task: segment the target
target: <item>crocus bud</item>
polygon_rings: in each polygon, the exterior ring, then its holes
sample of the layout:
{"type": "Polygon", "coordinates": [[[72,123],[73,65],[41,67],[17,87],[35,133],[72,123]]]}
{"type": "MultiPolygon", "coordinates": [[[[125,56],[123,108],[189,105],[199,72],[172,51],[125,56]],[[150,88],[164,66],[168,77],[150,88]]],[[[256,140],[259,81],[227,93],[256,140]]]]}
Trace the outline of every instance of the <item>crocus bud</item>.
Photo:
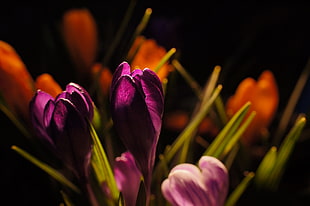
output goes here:
{"type": "Polygon", "coordinates": [[[89,10],[85,8],[76,8],[68,10],[64,13],[62,21],[62,29],[61,29],[65,43],[68,49],[70,55],[75,66],[81,77],[87,77],[84,75],[90,75],[91,71],[91,67],[95,61],[97,53],[98,37],[97,25],[93,16],[89,10]]]}
{"type": "Polygon", "coordinates": [[[92,140],[88,125],[88,121],[92,121],[94,105],[89,95],[83,87],[73,83],[71,83],[66,86],[66,90],[59,94],[55,99],[47,93],[39,90],[30,102],[30,115],[34,130],[39,138],[54,152],[75,175],[78,179],[83,180],[87,178],[91,154],[92,140]]]}
{"type": "Polygon", "coordinates": [[[136,204],[136,200],[138,195],[141,178],[142,175],[140,171],[137,167],[134,158],[130,152],[125,152],[121,154],[121,156],[116,158],[114,165],[114,174],[117,185],[119,190],[122,194],[124,198],[125,204],[127,206],[135,206],[136,204]]]}
{"type": "Polygon", "coordinates": [[[173,206],[185,206],[189,205],[198,206],[223,206],[225,202],[228,191],[229,182],[229,178],[227,169],[223,163],[219,160],[214,157],[210,156],[202,156],[198,163],[198,167],[192,164],[186,163],[180,164],[174,167],[170,172],[167,179],[164,180],[161,186],[162,193],[166,200],[173,206]]]}
{"type": "Polygon", "coordinates": [[[29,119],[28,114],[29,116],[29,103],[31,99],[35,93],[35,89],[34,82],[31,76],[22,60],[13,47],[4,41],[0,41],[0,94],[4,99],[8,106],[14,114],[18,116],[27,121],[29,119]]]}
{"type": "Polygon", "coordinates": [[[238,86],[236,90],[234,95],[230,97],[226,103],[226,109],[227,113],[230,117],[242,107],[245,103],[249,101],[251,102],[251,106],[248,115],[252,111],[256,111],[256,115],[245,132],[241,140],[244,144],[249,146],[254,144],[258,142],[263,136],[266,132],[269,126],[273,119],[278,106],[279,98],[278,89],[277,84],[272,72],[268,70],[264,70],[261,74],[257,81],[249,77],[243,80],[238,86]]]}
{"type": "Polygon", "coordinates": [[[154,165],[156,149],[162,124],[162,118],[164,106],[164,101],[162,84],[156,74],[152,70],[148,69],[141,70],[137,69],[131,72],[130,66],[127,62],[123,62],[117,68],[113,75],[110,100],[111,100],[111,111],[112,117],[116,131],[126,147],[135,159],[138,167],[143,175],[147,189],[150,185],[151,173],[154,165]]]}
{"type": "MultiPolygon", "coordinates": [[[[167,52],[165,48],[161,46],[160,47],[154,39],[146,39],[142,36],[138,36],[135,40],[128,54],[133,56],[133,59],[131,63],[131,67],[132,69],[139,68],[143,69],[144,68],[149,68],[152,70],[154,70],[161,60],[165,55],[167,52]]],[[[157,73],[158,77],[162,81],[166,78],[173,69],[172,65],[165,63],[159,70],[157,73]]]]}
{"type": "Polygon", "coordinates": [[[38,89],[48,93],[54,98],[56,98],[56,96],[62,92],[62,88],[61,87],[55,80],[52,75],[51,75],[47,73],[43,73],[36,78],[35,83],[36,89],[38,89]]]}

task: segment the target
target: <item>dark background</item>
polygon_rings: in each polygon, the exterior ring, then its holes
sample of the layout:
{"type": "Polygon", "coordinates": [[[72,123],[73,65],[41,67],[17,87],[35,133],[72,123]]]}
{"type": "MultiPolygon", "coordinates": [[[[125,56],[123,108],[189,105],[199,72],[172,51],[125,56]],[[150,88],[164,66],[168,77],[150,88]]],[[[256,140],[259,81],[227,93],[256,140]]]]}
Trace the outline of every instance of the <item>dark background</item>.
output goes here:
{"type": "MultiPolygon", "coordinates": [[[[310,55],[310,3],[291,3],[287,2],[261,3],[257,1],[249,1],[245,3],[237,1],[223,1],[219,3],[215,1],[206,1],[202,3],[198,1],[140,1],[136,3],[135,11],[122,40],[126,42],[141,18],[146,8],[152,8],[153,12],[149,23],[144,32],[145,36],[156,39],[158,43],[168,50],[174,46],[177,50],[177,54],[181,63],[193,76],[202,87],[215,65],[220,65],[222,69],[219,82],[223,84],[223,97],[225,98],[232,94],[241,80],[249,76],[257,78],[263,70],[268,69],[274,73],[279,87],[280,97],[279,110],[275,120],[279,120],[299,76],[306,64],[310,55]]],[[[86,7],[90,9],[98,23],[100,43],[101,48],[98,54],[98,61],[103,57],[126,11],[129,1],[61,1],[43,1],[33,4],[10,1],[6,6],[0,5],[0,40],[6,41],[14,47],[21,57],[34,78],[41,73],[46,72],[53,74],[56,80],[63,86],[75,79],[70,63],[67,59],[57,28],[63,13],[66,9],[74,7],[86,7]]],[[[10,149],[10,145],[20,142],[25,143],[18,131],[12,130],[13,126],[7,118],[1,112],[0,172],[1,184],[0,201],[12,203],[8,205],[57,205],[57,201],[45,185],[50,184],[46,174],[17,155],[10,149]]],[[[292,184],[298,190],[309,190],[310,181],[309,176],[309,137],[305,135],[293,155],[294,160],[288,169],[285,178],[288,187],[292,184]]],[[[308,83],[296,108],[296,113],[303,112],[308,114],[310,93],[308,83]]],[[[175,94],[180,98],[191,97],[192,93],[185,85],[181,86],[180,93],[175,94]]],[[[113,70],[120,62],[118,50],[109,63],[109,67],[113,70]]],[[[280,204],[285,205],[302,205],[302,200],[285,201],[290,197],[281,197],[285,200],[280,204]]]]}

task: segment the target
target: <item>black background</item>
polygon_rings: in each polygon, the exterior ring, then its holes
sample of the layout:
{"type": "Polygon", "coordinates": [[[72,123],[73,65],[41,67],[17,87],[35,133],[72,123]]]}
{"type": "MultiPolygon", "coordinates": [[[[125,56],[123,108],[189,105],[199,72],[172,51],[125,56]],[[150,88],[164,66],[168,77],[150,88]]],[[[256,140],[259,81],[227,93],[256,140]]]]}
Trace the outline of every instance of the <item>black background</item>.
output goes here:
{"type": "MultiPolygon", "coordinates": [[[[215,65],[223,66],[219,82],[223,84],[223,94],[224,98],[232,94],[239,82],[247,76],[257,78],[263,70],[268,69],[274,73],[279,87],[280,97],[279,113],[275,120],[279,119],[298,78],[310,55],[310,4],[306,3],[275,2],[263,3],[256,1],[249,1],[245,3],[237,1],[184,1],[137,1],[134,14],[128,26],[124,39],[130,35],[141,18],[146,8],[152,8],[153,12],[149,23],[144,32],[147,37],[155,38],[159,44],[168,49],[175,47],[181,63],[202,86],[215,65]]],[[[74,7],[86,7],[90,9],[97,21],[98,25],[101,50],[98,54],[98,59],[102,58],[126,11],[129,1],[60,1],[42,1],[35,4],[14,2],[11,1],[0,7],[0,39],[9,43],[16,49],[34,78],[42,72],[50,72],[62,86],[75,79],[62,47],[57,28],[63,13],[66,9],[74,7]]],[[[1,112],[0,168],[1,188],[0,201],[9,205],[57,205],[57,199],[45,185],[50,184],[46,174],[17,155],[10,149],[10,145],[18,143],[26,144],[18,131],[12,130],[13,126],[7,118],[1,112]]],[[[286,175],[288,187],[292,184],[292,189],[310,189],[309,168],[309,137],[305,136],[302,142],[297,145],[297,149],[293,155],[294,160],[289,167],[286,175]]],[[[305,90],[295,112],[309,112],[309,93],[305,90]]],[[[281,205],[302,205],[302,200],[297,199],[288,201],[289,197],[282,197],[285,201],[281,205]]],[[[117,52],[109,63],[111,69],[115,68],[120,63],[117,52]]],[[[190,95],[191,91],[181,90],[179,98],[190,95]]]]}

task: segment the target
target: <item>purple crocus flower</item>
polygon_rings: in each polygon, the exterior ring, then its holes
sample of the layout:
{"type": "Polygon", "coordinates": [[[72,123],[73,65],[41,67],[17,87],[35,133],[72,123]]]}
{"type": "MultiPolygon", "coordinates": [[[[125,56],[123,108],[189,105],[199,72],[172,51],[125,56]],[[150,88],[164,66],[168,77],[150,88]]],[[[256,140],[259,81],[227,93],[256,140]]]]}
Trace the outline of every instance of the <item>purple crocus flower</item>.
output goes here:
{"type": "Polygon", "coordinates": [[[199,168],[192,164],[186,163],[180,164],[174,167],[170,172],[167,179],[163,181],[161,186],[164,197],[169,202],[174,206],[220,206],[224,205],[228,191],[229,180],[228,177],[228,172],[226,168],[222,162],[214,157],[210,156],[202,156],[198,164],[199,168]]]}
{"type": "Polygon", "coordinates": [[[127,149],[128,149],[135,159],[138,167],[143,175],[147,191],[149,190],[151,178],[151,172],[154,165],[156,149],[162,124],[162,118],[164,106],[164,101],[162,85],[156,73],[147,68],[143,70],[137,69],[131,72],[130,65],[126,62],[122,62],[114,72],[111,87],[111,113],[115,128],[119,136],[127,149]]]}
{"type": "Polygon", "coordinates": [[[134,158],[130,152],[124,152],[121,156],[116,158],[114,166],[114,174],[115,178],[118,188],[121,192],[124,198],[126,206],[135,206],[136,204],[136,200],[138,195],[141,178],[142,175],[139,169],[137,168],[136,163],[134,158]]]}
{"type": "Polygon", "coordinates": [[[34,130],[39,138],[51,149],[54,154],[61,158],[64,163],[76,176],[80,180],[87,178],[91,154],[92,143],[87,121],[92,121],[94,105],[89,95],[86,90],[77,84],[71,83],[66,86],[66,90],[59,94],[55,99],[50,95],[40,90],[37,91],[30,103],[30,115],[34,130]]]}

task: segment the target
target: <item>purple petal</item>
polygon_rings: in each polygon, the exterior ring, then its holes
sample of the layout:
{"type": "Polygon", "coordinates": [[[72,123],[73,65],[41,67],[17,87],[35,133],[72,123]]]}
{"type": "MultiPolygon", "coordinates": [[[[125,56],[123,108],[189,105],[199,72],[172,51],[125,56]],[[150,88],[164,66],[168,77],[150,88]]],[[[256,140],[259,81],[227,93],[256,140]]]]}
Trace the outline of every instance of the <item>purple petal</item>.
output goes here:
{"type": "Polygon", "coordinates": [[[51,125],[53,127],[54,137],[55,144],[63,160],[67,165],[80,179],[84,179],[88,176],[92,145],[91,144],[91,138],[87,122],[76,109],[74,105],[69,101],[65,99],[59,99],[56,103],[55,108],[53,114],[51,125]]]}
{"type": "Polygon", "coordinates": [[[81,86],[77,84],[73,83],[69,83],[66,87],[66,96],[65,98],[70,100],[78,109],[82,114],[84,116],[88,117],[89,120],[92,120],[94,112],[93,110],[94,110],[93,102],[88,92],[81,86]]]}
{"type": "Polygon", "coordinates": [[[111,89],[112,90],[114,90],[114,85],[116,85],[116,83],[119,79],[121,77],[125,75],[130,75],[131,71],[130,65],[126,62],[122,62],[117,68],[114,73],[112,78],[111,89]]]}
{"type": "Polygon", "coordinates": [[[53,104],[54,100],[54,98],[50,95],[49,94],[42,91],[38,90],[35,95],[31,101],[29,105],[30,107],[30,116],[34,129],[38,136],[38,137],[51,144],[53,144],[53,142],[49,135],[47,130],[46,130],[49,121],[45,118],[45,114],[46,112],[45,108],[47,104],[53,104]]]}
{"type": "Polygon", "coordinates": [[[150,150],[153,145],[155,132],[144,100],[144,96],[141,96],[136,87],[130,76],[122,76],[116,84],[115,89],[112,93],[112,103],[111,101],[112,109],[113,121],[118,133],[124,144],[128,149],[134,156],[140,167],[148,167],[148,161],[150,154],[150,150]]]}
{"type": "Polygon", "coordinates": [[[121,156],[116,158],[116,161],[114,165],[114,170],[115,178],[118,188],[122,193],[126,204],[128,206],[135,206],[136,204],[136,200],[138,195],[141,177],[141,173],[137,167],[134,159],[131,153],[130,152],[126,152],[121,155],[121,156]]]}
{"type": "Polygon", "coordinates": [[[194,165],[190,164],[181,164],[174,167],[169,174],[168,178],[162,182],[162,192],[164,196],[173,206],[180,205],[202,205],[219,206],[224,205],[226,198],[228,190],[228,173],[226,168],[223,163],[219,160],[213,157],[207,156],[203,156],[199,162],[199,168],[194,165]]]}
{"type": "Polygon", "coordinates": [[[213,205],[223,205],[225,201],[228,191],[229,182],[228,177],[228,172],[226,168],[222,162],[216,158],[211,156],[203,156],[199,161],[199,167],[201,168],[202,172],[202,176],[204,177],[203,181],[206,186],[208,189],[208,193],[210,193],[210,197],[212,198],[213,205]]]}
{"type": "Polygon", "coordinates": [[[170,173],[168,179],[165,180],[162,185],[162,190],[163,194],[168,201],[174,205],[186,205],[201,206],[210,205],[210,200],[201,182],[202,177],[200,172],[198,168],[194,165],[186,164],[186,168],[173,171],[175,172],[170,173]]]}
{"type": "Polygon", "coordinates": [[[162,118],[164,106],[164,102],[163,91],[161,83],[156,74],[152,71],[148,69],[144,69],[142,77],[141,75],[141,82],[142,88],[146,97],[145,96],[145,101],[153,123],[155,129],[157,134],[158,137],[159,135],[162,123],[162,118]]]}

